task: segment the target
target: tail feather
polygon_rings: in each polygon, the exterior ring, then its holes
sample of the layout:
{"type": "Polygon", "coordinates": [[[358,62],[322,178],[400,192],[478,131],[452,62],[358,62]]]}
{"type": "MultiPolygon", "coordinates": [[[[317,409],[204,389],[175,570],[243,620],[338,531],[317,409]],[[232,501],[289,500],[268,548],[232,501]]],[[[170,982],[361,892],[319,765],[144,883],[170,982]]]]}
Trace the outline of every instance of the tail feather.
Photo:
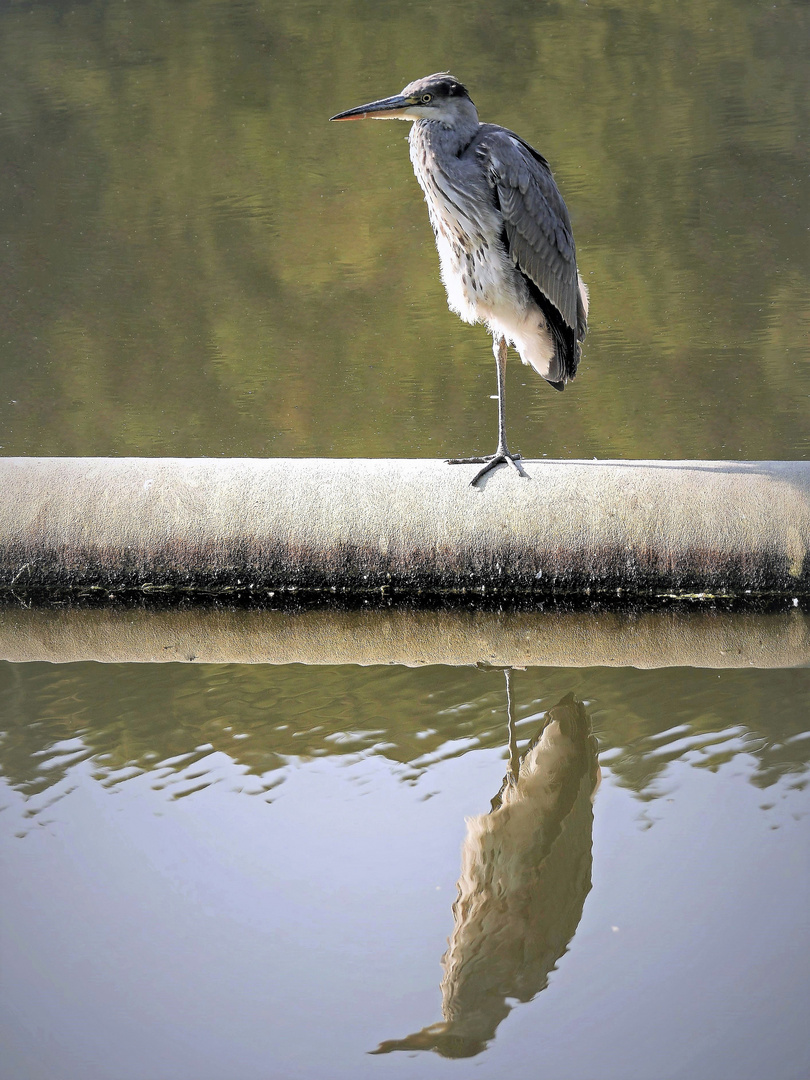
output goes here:
{"type": "Polygon", "coordinates": [[[525,278],[532,298],[543,314],[555,348],[555,356],[545,380],[556,389],[562,391],[566,382],[574,380],[581,354],[577,331],[567,325],[561,314],[555,306],[537,287],[530,279],[525,278]]]}

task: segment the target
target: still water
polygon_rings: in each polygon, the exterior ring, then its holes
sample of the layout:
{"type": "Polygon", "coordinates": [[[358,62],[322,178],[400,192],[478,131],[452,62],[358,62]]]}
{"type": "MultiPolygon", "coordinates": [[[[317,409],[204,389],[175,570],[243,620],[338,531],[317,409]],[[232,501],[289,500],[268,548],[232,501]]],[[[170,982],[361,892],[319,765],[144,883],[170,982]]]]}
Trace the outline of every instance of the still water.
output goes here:
{"type": "Polygon", "coordinates": [[[577,381],[558,395],[514,359],[506,372],[511,443],[527,456],[600,457],[806,458],[810,452],[810,186],[808,180],[810,121],[810,11],[804,3],[712,0],[531,3],[337,2],[321,6],[307,0],[39,3],[0,4],[0,365],[0,452],[7,454],[439,457],[489,449],[496,432],[494,365],[485,329],[465,326],[447,310],[425,206],[408,161],[405,123],[328,124],[334,112],[397,91],[415,77],[448,67],[467,84],[482,118],[515,129],[549,158],[572,215],[580,268],[591,293],[591,324],[577,381]]]}
{"type": "MultiPolygon", "coordinates": [[[[504,672],[471,668],[0,663],[0,843],[2,866],[1,1080],[199,1080],[466,1076],[593,1080],[805,1080],[810,1073],[808,944],[810,683],[807,670],[540,668],[512,672],[509,725],[504,672]]],[[[581,271],[591,291],[591,324],[577,381],[560,396],[513,360],[507,372],[510,444],[528,456],[805,459],[810,455],[809,6],[796,2],[426,3],[154,2],[38,2],[0,5],[0,453],[8,455],[445,456],[493,449],[495,370],[485,330],[463,326],[446,308],[425,208],[408,162],[405,124],[328,125],[328,116],[448,67],[467,84],[483,118],[516,129],[549,158],[572,214],[581,271]]]]}

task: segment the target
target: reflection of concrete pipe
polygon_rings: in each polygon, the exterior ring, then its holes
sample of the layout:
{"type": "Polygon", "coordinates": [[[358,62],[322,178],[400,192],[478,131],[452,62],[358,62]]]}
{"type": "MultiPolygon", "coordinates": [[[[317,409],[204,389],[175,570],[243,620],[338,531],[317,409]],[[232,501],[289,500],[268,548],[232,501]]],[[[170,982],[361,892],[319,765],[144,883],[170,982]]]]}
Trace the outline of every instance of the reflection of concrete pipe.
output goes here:
{"type": "Polygon", "coordinates": [[[528,480],[505,468],[494,471],[475,489],[467,483],[475,467],[449,466],[435,460],[239,459],[5,459],[0,459],[0,589],[26,593],[81,590],[232,594],[292,589],[357,594],[386,591],[414,594],[622,596],[681,594],[810,596],[810,462],[525,462],[528,480]]]}
{"type": "Polygon", "coordinates": [[[543,728],[512,776],[508,775],[490,813],[468,819],[457,898],[453,907],[454,927],[443,962],[442,1021],[405,1038],[382,1043],[375,1053],[432,1049],[447,1057],[468,1057],[482,1052],[511,1008],[510,999],[526,1002],[542,991],[579,925],[585,899],[591,887],[592,798],[598,781],[597,748],[584,707],[569,695],[548,712],[543,728]]]}
{"type": "Polygon", "coordinates": [[[121,606],[81,608],[67,606],[27,607],[0,603],[0,659],[15,661],[50,661],[252,663],[459,665],[482,663],[500,666],[630,666],[640,668],[683,666],[718,668],[810,666],[810,616],[797,609],[771,613],[700,611],[528,611],[363,609],[359,611],[323,610],[270,610],[196,606],[185,610],[121,606]]]}

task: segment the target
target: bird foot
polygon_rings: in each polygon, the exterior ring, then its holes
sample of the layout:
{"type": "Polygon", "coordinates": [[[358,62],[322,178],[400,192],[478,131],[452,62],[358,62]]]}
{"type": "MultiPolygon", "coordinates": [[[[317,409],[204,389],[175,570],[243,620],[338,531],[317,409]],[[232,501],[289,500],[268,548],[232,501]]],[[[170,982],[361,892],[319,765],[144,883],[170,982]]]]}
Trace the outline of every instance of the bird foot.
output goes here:
{"type": "Polygon", "coordinates": [[[505,450],[500,450],[493,455],[460,459],[446,459],[447,464],[483,464],[483,468],[479,470],[470,482],[470,486],[475,486],[478,481],[491,470],[501,464],[510,464],[523,478],[528,475],[519,463],[521,459],[521,454],[512,454],[505,450]]]}

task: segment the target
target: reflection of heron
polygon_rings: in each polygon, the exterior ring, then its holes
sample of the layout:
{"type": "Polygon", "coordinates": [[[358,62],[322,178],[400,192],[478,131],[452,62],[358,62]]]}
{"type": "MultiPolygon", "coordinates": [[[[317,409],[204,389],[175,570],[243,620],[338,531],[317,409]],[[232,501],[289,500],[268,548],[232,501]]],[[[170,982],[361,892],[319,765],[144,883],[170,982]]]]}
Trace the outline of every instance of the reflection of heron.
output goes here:
{"type": "Polygon", "coordinates": [[[374,1054],[398,1050],[434,1050],[446,1057],[469,1057],[481,1052],[511,1008],[508,998],[526,1002],[547,986],[548,978],[575,933],[591,883],[592,800],[598,781],[597,748],[584,707],[569,694],[547,713],[541,731],[520,760],[509,710],[510,763],[504,783],[488,814],[468,819],[457,898],[453,907],[455,925],[443,960],[442,1021],[406,1038],[382,1043],[374,1054]]]}
{"type": "Polygon", "coordinates": [[[504,384],[508,342],[512,343],[523,360],[560,391],[575,375],[587,326],[588,294],[577,272],[575,248],[569,215],[546,160],[520,137],[505,128],[479,122],[477,111],[464,86],[446,71],[412,82],[401,93],[335,115],[332,121],[371,118],[415,120],[410,136],[411,162],[428,204],[450,308],[468,323],[484,322],[492,334],[498,377],[499,439],[496,453],[488,458],[455,459],[452,463],[483,463],[472,484],[497,464],[509,463],[524,475],[516,455],[508,452],[505,433],[504,384]]]}

